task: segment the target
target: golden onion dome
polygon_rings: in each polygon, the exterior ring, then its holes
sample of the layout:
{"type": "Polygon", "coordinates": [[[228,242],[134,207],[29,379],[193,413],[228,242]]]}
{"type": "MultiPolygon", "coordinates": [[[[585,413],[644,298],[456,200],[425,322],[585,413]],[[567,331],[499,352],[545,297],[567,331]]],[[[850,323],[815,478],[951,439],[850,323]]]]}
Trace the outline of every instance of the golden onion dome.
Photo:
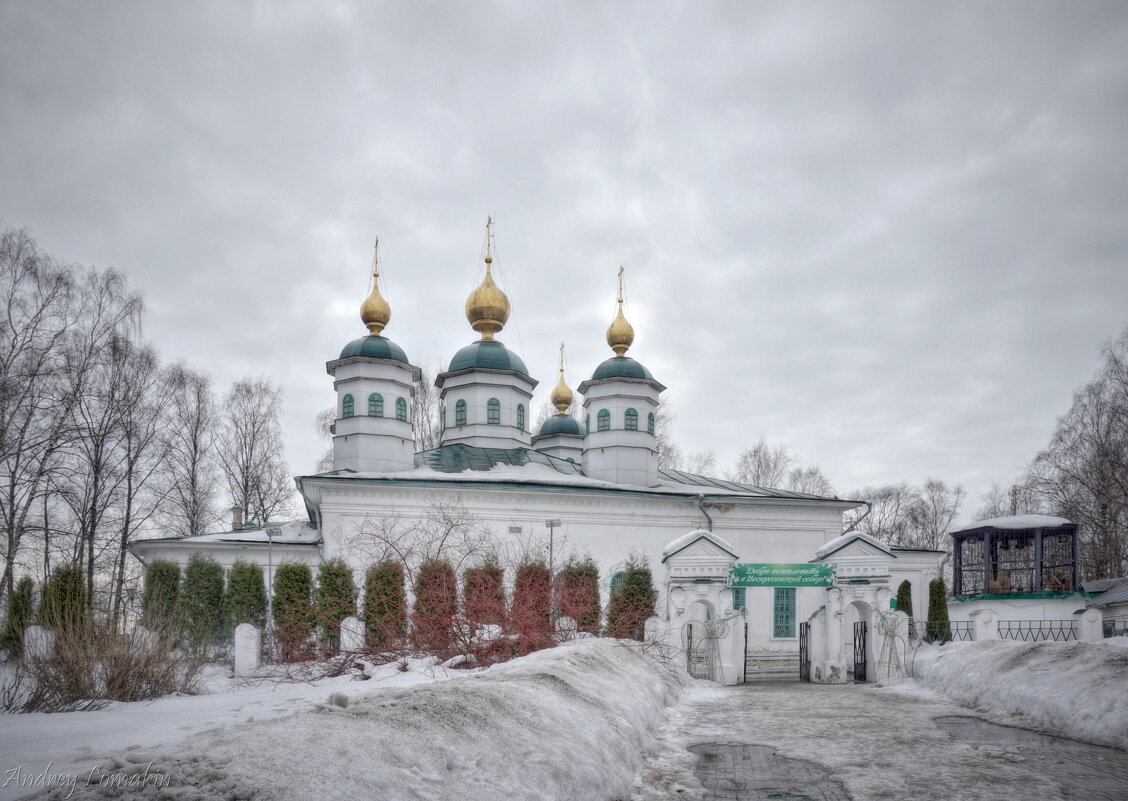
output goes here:
{"type": "Polygon", "coordinates": [[[618,309],[616,317],[607,330],[606,341],[617,356],[623,356],[632,344],[634,337],[634,329],[624,316],[623,311],[623,301],[621,296],[618,300],[618,309]]]}
{"type": "Polygon", "coordinates": [[[492,257],[488,251],[485,257],[486,273],[482,282],[467,298],[465,308],[467,318],[473,330],[482,334],[482,340],[492,340],[495,334],[503,328],[508,319],[510,311],[510,304],[506,295],[494,282],[491,271],[492,257]]]}
{"type": "Polygon", "coordinates": [[[372,289],[369,295],[361,305],[360,310],[361,319],[369,331],[370,335],[378,336],[390,321],[391,315],[390,306],[379,290],[378,238],[377,240],[373,261],[373,278],[372,289]]]}
{"type": "Polygon", "coordinates": [[[562,342],[560,350],[561,351],[558,383],[550,395],[550,400],[560,414],[565,414],[573,402],[574,396],[572,391],[567,385],[564,378],[563,355],[564,346],[562,342]]]}

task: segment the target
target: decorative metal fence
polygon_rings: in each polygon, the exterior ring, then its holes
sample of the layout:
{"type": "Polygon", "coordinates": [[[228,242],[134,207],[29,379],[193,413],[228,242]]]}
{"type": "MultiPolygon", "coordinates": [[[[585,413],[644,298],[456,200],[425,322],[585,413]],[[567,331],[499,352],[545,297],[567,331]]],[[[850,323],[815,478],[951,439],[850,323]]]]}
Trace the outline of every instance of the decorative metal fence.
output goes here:
{"type": "Polygon", "coordinates": [[[998,625],[999,638],[1031,642],[1042,641],[1077,641],[1077,632],[1074,620],[999,620],[998,625]]]}
{"type": "Polygon", "coordinates": [[[1102,628],[1104,637],[1107,638],[1118,636],[1128,636],[1128,618],[1121,618],[1119,619],[1110,619],[1104,620],[1102,628]]]}
{"type": "Polygon", "coordinates": [[[969,642],[974,640],[974,635],[971,621],[950,621],[950,629],[951,639],[954,641],[965,641],[969,642]]]}

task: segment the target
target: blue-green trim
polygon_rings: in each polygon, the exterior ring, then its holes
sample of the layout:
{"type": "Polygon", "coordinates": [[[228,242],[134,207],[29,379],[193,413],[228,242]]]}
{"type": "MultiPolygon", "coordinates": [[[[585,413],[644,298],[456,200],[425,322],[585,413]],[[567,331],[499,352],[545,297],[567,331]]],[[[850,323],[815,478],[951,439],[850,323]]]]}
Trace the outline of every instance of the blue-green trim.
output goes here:
{"type": "Polygon", "coordinates": [[[1086,596],[1083,592],[1027,592],[1005,593],[991,593],[968,596],[953,596],[952,601],[957,602],[964,602],[988,600],[1043,599],[1059,599],[1082,598],[1086,596]]]}
{"type": "Polygon", "coordinates": [[[581,424],[569,415],[561,413],[550,417],[546,419],[537,435],[541,437],[558,434],[566,434],[583,436],[581,424]]]}
{"type": "Polygon", "coordinates": [[[637,361],[629,357],[613,357],[598,365],[592,376],[592,380],[599,380],[613,378],[631,378],[649,380],[654,380],[650,371],[637,361]]]}
{"type": "Polygon", "coordinates": [[[504,346],[501,342],[494,340],[483,340],[473,343],[459,350],[451,360],[447,372],[455,372],[461,370],[478,368],[511,371],[528,376],[528,371],[522,359],[504,346]]]}

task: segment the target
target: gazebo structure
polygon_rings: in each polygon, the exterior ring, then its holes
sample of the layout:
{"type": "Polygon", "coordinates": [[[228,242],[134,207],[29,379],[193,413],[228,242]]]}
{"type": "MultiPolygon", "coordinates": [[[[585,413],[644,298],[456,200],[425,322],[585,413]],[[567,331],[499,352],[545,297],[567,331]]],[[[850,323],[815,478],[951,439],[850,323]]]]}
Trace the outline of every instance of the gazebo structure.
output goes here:
{"type": "Polygon", "coordinates": [[[1075,593],[1080,587],[1077,526],[1064,518],[1041,515],[1023,515],[981,521],[964,530],[953,532],[953,594],[958,597],[1002,596],[1011,597],[1045,593],[1075,593]]]}
{"type": "Polygon", "coordinates": [[[980,521],[953,533],[953,598],[948,604],[952,621],[973,621],[982,612],[990,612],[998,623],[1001,637],[1016,631],[1015,638],[1026,639],[1035,636],[1029,632],[1038,629],[1038,638],[1055,638],[1042,634],[1060,630],[1060,637],[1071,639],[1075,615],[1083,611],[1086,598],[1081,586],[1077,526],[1066,519],[1043,515],[1022,515],[980,521]]]}

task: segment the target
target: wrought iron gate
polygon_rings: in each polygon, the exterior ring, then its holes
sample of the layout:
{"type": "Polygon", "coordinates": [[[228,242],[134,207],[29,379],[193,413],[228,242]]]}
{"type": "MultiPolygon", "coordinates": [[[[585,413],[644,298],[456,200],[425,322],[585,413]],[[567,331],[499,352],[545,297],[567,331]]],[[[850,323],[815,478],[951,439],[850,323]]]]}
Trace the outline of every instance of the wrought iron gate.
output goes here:
{"type": "Polygon", "coordinates": [[[854,665],[853,676],[856,681],[865,681],[867,677],[867,625],[866,621],[859,621],[854,624],[854,642],[853,653],[854,665]]]}
{"type": "Polygon", "coordinates": [[[810,681],[809,629],[809,622],[802,622],[799,626],[799,677],[801,681],[810,681]]]}

